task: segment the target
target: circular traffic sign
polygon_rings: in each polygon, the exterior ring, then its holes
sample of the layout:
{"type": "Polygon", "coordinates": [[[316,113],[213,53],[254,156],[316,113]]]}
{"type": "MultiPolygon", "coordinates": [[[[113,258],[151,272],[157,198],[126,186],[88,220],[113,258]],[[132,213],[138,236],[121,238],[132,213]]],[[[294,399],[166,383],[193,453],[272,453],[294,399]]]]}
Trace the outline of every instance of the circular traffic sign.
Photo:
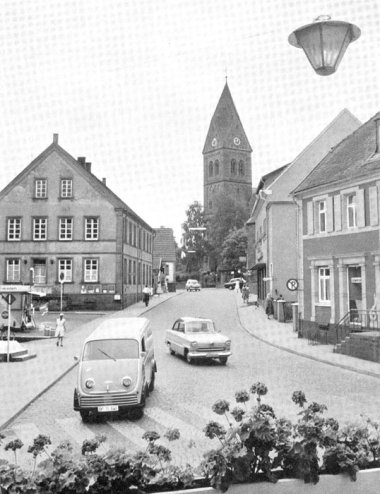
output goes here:
{"type": "Polygon", "coordinates": [[[8,319],[8,315],[9,315],[7,310],[3,310],[1,314],[2,318],[4,319],[8,319]]]}
{"type": "Polygon", "coordinates": [[[286,283],[288,290],[292,291],[296,291],[298,288],[298,280],[294,279],[289,279],[286,283]]]}

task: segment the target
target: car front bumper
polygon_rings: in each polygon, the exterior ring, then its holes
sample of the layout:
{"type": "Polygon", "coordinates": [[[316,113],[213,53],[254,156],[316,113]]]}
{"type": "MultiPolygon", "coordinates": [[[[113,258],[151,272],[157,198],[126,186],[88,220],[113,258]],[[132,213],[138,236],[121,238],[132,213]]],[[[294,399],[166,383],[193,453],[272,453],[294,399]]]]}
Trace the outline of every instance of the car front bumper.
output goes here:
{"type": "Polygon", "coordinates": [[[224,357],[228,357],[233,353],[230,351],[208,351],[210,352],[204,351],[192,351],[190,350],[187,355],[191,358],[214,358],[216,359],[224,357]]]}

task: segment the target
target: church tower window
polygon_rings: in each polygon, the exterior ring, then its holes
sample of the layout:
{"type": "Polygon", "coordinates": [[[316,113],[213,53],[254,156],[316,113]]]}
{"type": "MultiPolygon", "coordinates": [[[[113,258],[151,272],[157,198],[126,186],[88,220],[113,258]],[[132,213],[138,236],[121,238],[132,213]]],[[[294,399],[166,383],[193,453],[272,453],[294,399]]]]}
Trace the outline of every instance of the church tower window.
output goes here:
{"type": "Polygon", "coordinates": [[[236,173],[236,161],[237,160],[233,159],[231,161],[231,175],[235,175],[236,173]]]}
{"type": "Polygon", "coordinates": [[[244,163],[241,159],[239,162],[239,176],[243,176],[244,174],[244,163]]]}
{"type": "Polygon", "coordinates": [[[215,175],[219,175],[219,162],[220,161],[216,160],[214,166],[215,175]]]}
{"type": "Polygon", "coordinates": [[[213,175],[213,163],[214,162],[210,161],[209,166],[209,176],[212,177],[213,175]]]}

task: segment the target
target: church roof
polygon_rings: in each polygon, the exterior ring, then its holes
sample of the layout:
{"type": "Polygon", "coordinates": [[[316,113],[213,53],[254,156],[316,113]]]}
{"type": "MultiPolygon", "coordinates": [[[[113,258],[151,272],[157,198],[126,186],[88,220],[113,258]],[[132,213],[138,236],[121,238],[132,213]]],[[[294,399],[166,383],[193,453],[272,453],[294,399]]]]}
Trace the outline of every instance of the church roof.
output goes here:
{"type": "Polygon", "coordinates": [[[252,149],[250,145],[241,122],[230,92],[227,82],[226,83],[211,121],[203,150],[204,154],[223,148],[237,149],[252,152],[252,149]]]}

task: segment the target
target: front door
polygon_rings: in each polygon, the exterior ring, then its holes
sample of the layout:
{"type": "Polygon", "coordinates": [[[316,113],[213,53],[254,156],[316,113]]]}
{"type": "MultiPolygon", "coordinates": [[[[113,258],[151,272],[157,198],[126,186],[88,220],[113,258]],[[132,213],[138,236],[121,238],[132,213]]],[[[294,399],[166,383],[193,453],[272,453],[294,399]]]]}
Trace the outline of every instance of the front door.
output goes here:
{"type": "Polygon", "coordinates": [[[359,321],[361,317],[362,303],[362,287],[361,266],[348,266],[348,298],[350,315],[350,319],[352,322],[359,321]]]}

